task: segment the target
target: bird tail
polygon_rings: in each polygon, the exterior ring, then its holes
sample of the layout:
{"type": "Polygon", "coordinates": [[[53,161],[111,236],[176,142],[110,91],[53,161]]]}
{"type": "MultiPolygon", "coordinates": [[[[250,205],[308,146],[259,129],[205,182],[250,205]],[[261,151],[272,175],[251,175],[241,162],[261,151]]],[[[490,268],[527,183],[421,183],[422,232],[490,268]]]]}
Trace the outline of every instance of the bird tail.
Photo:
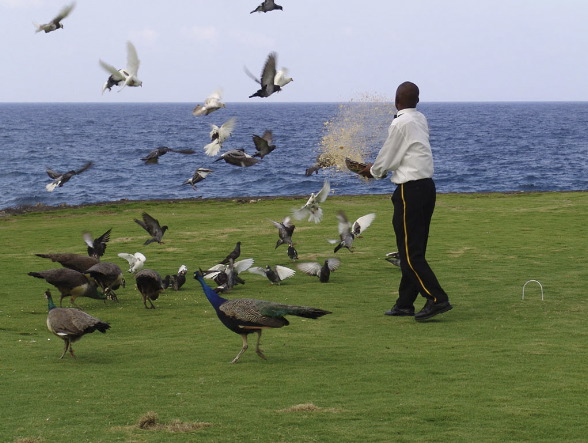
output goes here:
{"type": "Polygon", "coordinates": [[[315,212],[311,211],[308,221],[310,221],[316,223],[320,223],[322,219],[323,213],[322,209],[320,208],[318,208],[315,212]]]}
{"type": "Polygon", "coordinates": [[[45,186],[47,191],[50,192],[54,191],[54,189],[58,186],[56,182],[52,182],[50,183],[49,183],[45,186]]]}
{"type": "Polygon", "coordinates": [[[44,278],[40,273],[36,272],[29,272],[28,275],[31,276],[35,277],[36,278],[44,279],[44,278]]]}
{"type": "Polygon", "coordinates": [[[204,146],[204,148],[205,154],[209,156],[213,156],[217,155],[221,148],[221,144],[217,141],[216,140],[204,146]]]}
{"type": "Polygon", "coordinates": [[[315,319],[331,313],[333,312],[317,308],[305,306],[301,306],[285,305],[284,315],[293,315],[306,318],[315,319]]]}

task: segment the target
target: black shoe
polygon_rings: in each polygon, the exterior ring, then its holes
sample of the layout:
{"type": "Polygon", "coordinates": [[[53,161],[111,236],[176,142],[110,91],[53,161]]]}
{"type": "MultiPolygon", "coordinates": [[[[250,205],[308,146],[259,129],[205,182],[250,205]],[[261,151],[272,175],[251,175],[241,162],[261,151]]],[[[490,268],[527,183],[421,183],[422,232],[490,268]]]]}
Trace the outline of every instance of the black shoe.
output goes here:
{"type": "Polygon", "coordinates": [[[435,303],[431,300],[428,300],[422,310],[415,314],[415,320],[426,320],[431,318],[439,314],[447,312],[453,308],[449,301],[435,303]]]}
{"type": "Polygon", "coordinates": [[[390,310],[385,312],[385,315],[392,316],[413,316],[415,315],[414,310],[414,308],[398,308],[395,304],[394,307],[390,310]]]}

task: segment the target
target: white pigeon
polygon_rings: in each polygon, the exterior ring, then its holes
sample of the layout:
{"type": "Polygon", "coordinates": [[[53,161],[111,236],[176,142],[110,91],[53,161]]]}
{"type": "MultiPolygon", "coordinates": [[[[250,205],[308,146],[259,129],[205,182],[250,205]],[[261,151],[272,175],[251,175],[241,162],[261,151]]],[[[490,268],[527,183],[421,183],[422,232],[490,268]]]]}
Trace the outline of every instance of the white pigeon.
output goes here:
{"type": "Polygon", "coordinates": [[[323,265],[317,262],[307,262],[299,263],[297,266],[300,270],[306,274],[311,276],[315,276],[319,277],[320,282],[324,283],[328,282],[330,277],[330,273],[335,271],[339,267],[341,263],[339,259],[335,258],[330,258],[325,260],[323,265]]]}
{"type": "Polygon", "coordinates": [[[137,272],[143,268],[146,261],[146,257],[140,252],[136,252],[135,254],[123,253],[118,253],[118,256],[126,260],[129,264],[129,268],[128,272],[135,274],[137,272]]]}
{"type": "Polygon", "coordinates": [[[63,28],[61,21],[69,15],[75,6],[75,1],[69,5],[65,6],[56,17],[52,19],[49,23],[40,25],[35,23],[33,23],[36,28],[35,32],[37,33],[43,31],[47,33],[63,28]]]}
{"type": "Polygon", "coordinates": [[[216,156],[222,147],[222,143],[229,137],[230,137],[235,126],[236,120],[235,118],[231,118],[219,127],[217,125],[211,124],[211,128],[210,135],[211,143],[207,144],[204,148],[205,154],[209,156],[216,156]]]}
{"type": "Polygon", "coordinates": [[[249,268],[249,272],[259,275],[265,276],[273,284],[280,284],[280,282],[295,275],[295,271],[289,268],[279,265],[277,265],[272,269],[269,265],[264,268],[260,267],[253,267],[249,268]]]}
{"type": "Polygon", "coordinates": [[[198,183],[206,178],[210,173],[214,172],[213,170],[206,168],[197,168],[194,173],[192,177],[191,177],[182,183],[185,184],[190,184],[195,191],[196,188],[196,183],[198,183]]]}
{"type": "Polygon", "coordinates": [[[142,81],[138,79],[137,75],[138,73],[140,63],[135,46],[129,41],[127,43],[127,64],[125,69],[120,69],[118,70],[111,65],[101,60],[99,60],[100,65],[108,72],[111,74],[103,86],[102,93],[107,89],[110,90],[114,86],[118,86],[122,85],[118,92],[120,92],[125,86],[134,87],[142,86],[142,81]]]}
{"type": "Polygon", "coordinates": [[[218,89],[209,95],[204,101],[204,105],[198,104],[193,110],[193,115],[196,116],[207,115],[221,108],[225,108],[225,104],[221,102],[222,96],[222,90],[218,89]]]}
{"type": "Polygon", "coordinates": [[[294,218],[298,220],[308,217],[308,221],[318,223],[322,220],[323,212],[319,204],[325,201],[330,192],[330,184],[328,180],[325,180],[323,187],[317,194],[313,193],[312,192],[306,204],[299,209],[293,211],[294,218]]]}
{"type": "Polygon", "coordinates": [[[282,67],[282,69],[276,72],[276,74],[274,78],[274,84],[280,86],[280,89],[281,88],[292,81],[294,80],[290,77],[288,77],[288,69],[284,67],[282,67]]]}

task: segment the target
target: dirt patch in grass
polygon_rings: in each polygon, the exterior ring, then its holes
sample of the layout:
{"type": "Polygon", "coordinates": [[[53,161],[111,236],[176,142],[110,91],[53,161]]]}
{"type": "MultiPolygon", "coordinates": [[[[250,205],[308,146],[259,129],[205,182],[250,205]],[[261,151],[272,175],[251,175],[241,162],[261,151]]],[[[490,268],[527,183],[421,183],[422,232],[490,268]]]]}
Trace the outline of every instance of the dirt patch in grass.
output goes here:
{"type": "Polygon", "coordinates": [[[336,413],[343,412],[343,409],[333,408],[325,408],[319,407],[311,403],[307,403],[301,404],[291,406],[291,407],[279,410],[278,412],[290,413],[293,412],[323,412],[336,413]]]}
{"type": "Polygon", "coordinates": [[[138,421],[136,425],[112,428],[112,430],[121,430],[130,431],[140,429],[140,430],[157,431],[163,431],[172,433],[189,432],[197,431],[212,426],[212,423],[200,422],[185,422],[178,420],[173,420],[168,423],[163,423],[159,422],[159,418],[157,412],[150,411],[143,415],[138,421]]]}

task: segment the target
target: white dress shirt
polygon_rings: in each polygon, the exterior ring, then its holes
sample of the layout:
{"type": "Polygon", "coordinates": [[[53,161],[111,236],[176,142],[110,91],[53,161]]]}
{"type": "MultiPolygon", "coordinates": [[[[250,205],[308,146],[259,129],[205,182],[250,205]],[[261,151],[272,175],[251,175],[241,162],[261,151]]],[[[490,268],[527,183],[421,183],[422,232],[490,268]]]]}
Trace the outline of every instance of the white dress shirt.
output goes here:
{"type": "Polygon", "coordinates": [[[370,170],[374,178],[379,179],[385,178],[389,172],[394,172],[391,179],[393,183],[400,184],[416,180],[432,177],[434,172],[432,153],[429,140],[429,131],[426,117],[414,108],[407,108],[398,112],[396,117],[389,127],[388,136],[370,170]]]}

